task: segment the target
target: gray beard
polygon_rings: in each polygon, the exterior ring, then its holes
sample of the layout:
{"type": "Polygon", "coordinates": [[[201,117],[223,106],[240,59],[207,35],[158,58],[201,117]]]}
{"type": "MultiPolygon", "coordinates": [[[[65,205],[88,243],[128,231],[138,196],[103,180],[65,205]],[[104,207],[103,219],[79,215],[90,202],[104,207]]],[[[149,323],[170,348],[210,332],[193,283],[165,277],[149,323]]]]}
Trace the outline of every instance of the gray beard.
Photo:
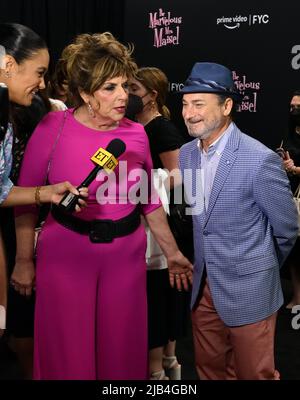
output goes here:
{"type": "Polygon", "coordinates": [[[200,133],[200,134],[195,131],[192,130],[188,128],[188,132],[191,137],[198,138],[202,140],[206,140],[207,139],[211,136],[212,132],[213,131],[203,132],[205,133],[200,133]]]}

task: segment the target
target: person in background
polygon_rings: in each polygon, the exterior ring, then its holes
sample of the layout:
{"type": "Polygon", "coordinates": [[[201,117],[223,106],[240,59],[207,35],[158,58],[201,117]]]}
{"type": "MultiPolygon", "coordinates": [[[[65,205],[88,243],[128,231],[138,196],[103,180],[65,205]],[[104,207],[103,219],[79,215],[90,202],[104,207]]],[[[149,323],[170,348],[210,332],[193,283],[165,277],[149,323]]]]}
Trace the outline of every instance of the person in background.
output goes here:
{"type": "Polygon", "coordinates": [[[48,83],[47,91],[49,98],[56,99],[69,106],[72,106],[72,103],[69,98],[68,85],[66,76],[65,65],[66,64],[64,59],[60,58],[57,62],[55,66],[54,72],[51,76],[48,83]]]}
{"type": "MultiPolygon", "coordinates": [[[[119,165],[109,176],[102,170],[90,185],[88,204],[80,219],[53,206],[44,224],[37,246],[36,269],[36,298],[34,344],[34,379],[147,379],[147,328],[146,277],[145,255],[146,239],[140,216],[141,212],[167,258],[171,282],[180,289],[188,287],[188,282],[192,280],[192,266],[179,250],[167,224],[166,217],[155,191],[151,190],[151,174],[152,164],[147,137],[141,125],[124,118],[128,97],[128,80],[136,73],[136,65],[131,56],[132,49],[118,42],[111,33],[81,34],[62,52],[62,59],[65,55],[68,87],[75,102],[75,108],[62,112],[49,113],[38,125],[27,146],[22,165],[19,181],[22,185],[39,184],[44,178],[53,144],[56,143],[48,178],[51,183],[67,177],[79,185],[95,167],[90,158],[99,148],[106,149],[114,138],[122,145],[122,150],[118,156],[119,165]],[[142,203],[138,204],[136,192],[147,192],[142,203]],[[145,180],[132,181],[132,175],[139,172],[145,180]],[[61,134],[57,141],[57,130],[62,126],[61,134]]],[[[16,221],[18,244],[14,279],[28,288],[24,294],[30,294],[35,280],[33,262],[33,231],[36,221],[35,208],[23,207],[17,211],[16,221]],[[23,283],[23,275],[32,278],[23,283]]]]}
{"type": "MultiPolygon", "coordinates": [[[[283,164],[288,176],[291,186],[292,192],[295,193],[300,183],[300,89],[293,92],[290,102],[289,123],[289,128],[287,137],[283,140],[282,147],[284,151],[283,154],[283,164]]],[[[297,240],[285,264],[284,272],[287,266],[289,269],[292,283],[293,293],[292,298],[285,308],[291,309],[296,305],[300,305],[300,246],[299,237],[297,240]]]]}
{"type": "Polygon", "coordinates": [[[294,244],[298,233],[297,213],[287,177],[277,154],[256,140],[241,132],[233,121],[232,117],[235,104],[241,97],[234,84],[231,70],[222,65],[208,62],[200,62],[195,64],[182,89],[182,114],[189,133],[195,139],[180,149],[179,162],[193,218],[195,258],[192,297],[192,323],[197,371],[200,378],[212,380],[223,379],[268,380],[279,379],[274,360],[274,340],[277,312],[283,302],[279,270],[294,244]]]}
{"type": "MultiPolygon", "coordinates": [[[[170,379],[181,380],[181,367],[177,360],[175,352],[177,339],[184,335],[186,330],[189,302],[189,292],[180,292],[170,286],[168,275],[167,263],[162,251],[157,244],[150,230],[146,228],[148,240],[147,254],[147,294],[148,298],[149,366],[150,379],[162,380],[166,378],[166,372],[170,379]]],[[[170,120],[170,113],[166,105],[166,101],[168,90],[168,80],[164,72],[155,67],[145,67],[139,69],[134,79],[130,81],[130,93],[139,96],[144,104],[142,110],[136,114],[136,120],[143,125],[149,140],[152,159],[158,180],[164,180],[162,176],[163,168],[166,175],[164,184],[169,192],[170,208],[174,203],[174,185],[181,185],[181,179],[173,172],[178,170],[178,160],[179,148],[185,143],[176,126],[170,120]]],[[[190,238],[184,237],[186,243],[190,238]]],[[[163,200],[163,193],[160,200],[163,200]]]]}

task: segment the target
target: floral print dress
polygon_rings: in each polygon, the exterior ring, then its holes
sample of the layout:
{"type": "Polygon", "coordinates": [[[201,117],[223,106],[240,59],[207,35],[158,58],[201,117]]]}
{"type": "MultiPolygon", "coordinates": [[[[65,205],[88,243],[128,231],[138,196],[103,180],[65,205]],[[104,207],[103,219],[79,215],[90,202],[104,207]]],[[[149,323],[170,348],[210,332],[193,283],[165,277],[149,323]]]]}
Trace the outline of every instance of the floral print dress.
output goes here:
{"type": "Polygon", "coordinates": [[[9,177],[11,171],[12,161],[12,154],[13,134],[12,125],[9,123],[7,131],[3,140],[0,144],[0,204],[5,201],[13,185],[13,184],[9,177]]]}

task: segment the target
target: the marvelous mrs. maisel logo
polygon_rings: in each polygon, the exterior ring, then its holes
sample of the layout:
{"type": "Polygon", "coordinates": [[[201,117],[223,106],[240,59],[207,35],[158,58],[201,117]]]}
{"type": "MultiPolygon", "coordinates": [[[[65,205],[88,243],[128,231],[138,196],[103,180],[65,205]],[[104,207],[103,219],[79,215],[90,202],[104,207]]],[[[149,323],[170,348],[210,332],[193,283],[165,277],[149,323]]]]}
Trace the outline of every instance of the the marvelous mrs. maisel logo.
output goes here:
{"type": "Polygon", "coordinates": [[[233,79],[236,86],[238,90],[243,96],[243,98],[240,104],[238,104],[238,112],[246,111],[251,112],[257,112],[257,108],[258,94],[261,88],[261,82],[257,81],[252,81],[248,80],[245,74],[242,75],[237,73],[237,71],[233,71],[233,79]]]}
{"type": "Polygon", "coordinates": [[[171,11],[166,12],[160,7],[159,10],[154,12],[149,12],[149,28],[153,30],[154,35],[154,39],[153,46],[158,48],[169,45],[179,45],[180,26],[182,23],[182,16],[175,16],[171,15],[171,11]]]}

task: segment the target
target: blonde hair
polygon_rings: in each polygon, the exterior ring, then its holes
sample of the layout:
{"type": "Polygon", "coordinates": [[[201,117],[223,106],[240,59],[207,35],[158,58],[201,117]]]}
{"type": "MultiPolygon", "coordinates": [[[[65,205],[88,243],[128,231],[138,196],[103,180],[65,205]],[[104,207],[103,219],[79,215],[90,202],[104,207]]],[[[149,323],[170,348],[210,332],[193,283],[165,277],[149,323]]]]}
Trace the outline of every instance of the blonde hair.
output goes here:
{"type": "Polygon", "coordinates": [[[138,70],[135,78],[146,88],[150,91],[156,90],[157,96],[156,101],[158,106],[158,110],[165,118],[170,119],[170,112],[166,105],[165,106],[168,90],[168,79],[164,72],[158,68],[154,67],[145,67],[138,69],[138,70]]]}
{"type": "Polygon", "coordinates": [[[114,37],[110,32],[103,32],[105,33],[87,34],[78,35],[72,43],[63,50],[61,59],[64,64],[69,90],[76,106],[83,104],[83,100],[80,95],[81,91],[91,95],[109,79],[120,76],[125,76],[129,78],[134,77],[137,69],[136,63],[131,56],[133,49],[132,45],[125,46],[117,40],[114,37]]]}

